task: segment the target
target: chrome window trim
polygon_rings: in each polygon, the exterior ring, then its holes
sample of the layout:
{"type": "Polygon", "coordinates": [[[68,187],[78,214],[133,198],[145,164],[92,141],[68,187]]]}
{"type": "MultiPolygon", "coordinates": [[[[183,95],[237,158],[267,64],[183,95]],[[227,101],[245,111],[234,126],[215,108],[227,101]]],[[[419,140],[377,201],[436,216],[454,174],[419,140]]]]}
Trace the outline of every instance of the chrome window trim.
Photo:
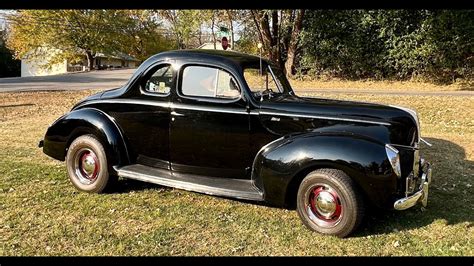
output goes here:
{"type": "Polygon", "coordinates": [[[217,98],[217,91],[219,80],[219,69],[216,69],[216,75],[214,89],[214,98],[217,98]]]}
{"type": "Polygon", "coordinates": [[[160,107],[167,108],[180,109],[201,111],[205,111],[225,113],[240,114],[258,115],[260,113],[252,110],[250,111],[242,110],[235,108],[227,108],[207,107],[197,106],[185,104],[178,104],[167,102],[156,102],[148,100],[142,100],[120,99],[116,99],[112,100],[94,100],[81,104],[79,107],[95,104],[106,103],[129,104],[135,104],[155,106],[160,107]]]}
{"type": "Polygon", "coordinates": [[[158,102],[147,100],[121,99],[106,100],[93,100],[82,104],[79,106],[85,106],[98,103],[110,103],[133,104],[149,105],[167,108],[179,108],[188,110],[205,111],[209,111],[227,113],[241,114],[260,115],[258,114],[267,115],[306,118],[323,119],[343,121],[353,122],[374,124],[381,125],[385,125],[389,126],[391,124],[384,122],[379,122],[375,121],[365,120],[346,118],[323,116],[300,114],[290,113],[292,114],[274,112],[264,111],[255,111],[239,110],[235,108],[230,109],[226,108],[221,108],[207,107],[188,105],[171,103],[169,102],[158,102]]]}
{"type": "Polygon", "coordinates": [[[242,110],[237,108],[224,108],[210,107],[196,106],[185,104],[179,104],[171,103],[171,109],[178,109],[191,110],[200,111],[217,112],[221,113],[242,114],[250,114],[249,112],[243,109],[242,110]]]}
{"type": "MultiPolygon", "coordinates": [[[[171,68],[173,68],[172,63],[166,62],[167,61],[163,62],[159,62],[155,64],[154,64],[148,68],[143,73],[139,78],[138,84],[139,90],[142,95],[158,97],[165,98],[170,96],[171,94],[172,87],[170,87],[170,92],[169,90],[167,94],[164,93],[147,91],[144,89],[141,83],[142,79],[150,72],[156,67],[158,71],[159,67],[163,65],[167,65],[171,68]]],[[[176,77],[175,73],[173,73],[173,76],[176,77]]],[[[157,72],[155,71],[152,75],[153,77],[153,74],[157,72]]]]}
{"type": "Polygon", "coordinates": [[[81,106],[85,106],[94,104],[107,103],[128,104],[133,104],[148,105],[161,107],[168,108],[170,107],[170,102],[157,102],[149,100],[145,100],[125,99],[103,99],[105,100],[100,99],[98,100],[94,100],[86,102],[80,105],[81,106]]]}
{"type": "MultiPolygon", "coordinates": [[[[234,103],[244,99],[242,90],[241,86],[237,83],[239,91],[239,97],[233,98],[232,99],[215,97],[199,96],[187,95],[182,92],[183,73],[186,68],[194,66],[212,68],[217,69],[217,71],[222,70],[228,73],[233,79],[237,81],[234,75],[227,69],[221,66],[216,65],[212,64],[207,64],[196,62],[191,62],[182,65],[180,69],[179,73],[177,73],[176,86],[176,94],[181,98],[198,101],[199,102],[227,103],[234,103]]],[[[217,85],[217,79],[216,82],[217,85]]]]}
{"type": "MultiPolygon", "coordinates": [[[[267,65],[268,70],[269,69],[272,76],[274,82],[277,86],[279,90],[279,93],[283,93],[284,91],[281,84],[280,85],[280,81],[276,78],[270,65],[267,65]]],[[[268,86],[268,79],[267,81],[267,88],[268,86]]]]}

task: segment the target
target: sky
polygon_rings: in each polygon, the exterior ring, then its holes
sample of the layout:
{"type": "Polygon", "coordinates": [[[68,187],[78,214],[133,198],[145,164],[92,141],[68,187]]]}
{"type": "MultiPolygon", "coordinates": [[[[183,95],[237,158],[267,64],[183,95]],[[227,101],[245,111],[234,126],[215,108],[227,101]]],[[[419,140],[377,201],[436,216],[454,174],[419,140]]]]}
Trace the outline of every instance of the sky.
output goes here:
{"type": "Polygon", "coordinates": [[[14,12],[12,11],[14,10],[10,10],[0,9],[0,29],[4,30],[3,29],[5,28],[5,24],[4,15],[7,14],[14,12]]]}

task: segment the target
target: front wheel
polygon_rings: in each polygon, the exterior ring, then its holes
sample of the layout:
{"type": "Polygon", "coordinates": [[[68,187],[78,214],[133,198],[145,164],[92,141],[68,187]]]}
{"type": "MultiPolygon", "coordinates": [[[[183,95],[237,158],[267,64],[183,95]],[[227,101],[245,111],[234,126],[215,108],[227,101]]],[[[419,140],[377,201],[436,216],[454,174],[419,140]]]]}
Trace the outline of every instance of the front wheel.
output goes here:
{"type": "Polygon", "coordinates": [[[106,187],[110,186],[113,182],[114,176],[109,175],[106,153],[102,144],[92,135],[83,135],[74,140],[69,147],[66,158],[67,169],[69,177],[74,186],[79,190],[92,193],[102,193],[106,187]]]}
{"type": "Polygon", "coordinates": [[[358,226],[362,220],[365,212],[365,206],[360,192],[355,182],[342,171],[334,169],[320,169],[310,173],[305,177],[300,185],[297,196],[297,211],[304,224],[311,230],[324,234],[337,236],[342,238],[353,232],[358,226]]]}

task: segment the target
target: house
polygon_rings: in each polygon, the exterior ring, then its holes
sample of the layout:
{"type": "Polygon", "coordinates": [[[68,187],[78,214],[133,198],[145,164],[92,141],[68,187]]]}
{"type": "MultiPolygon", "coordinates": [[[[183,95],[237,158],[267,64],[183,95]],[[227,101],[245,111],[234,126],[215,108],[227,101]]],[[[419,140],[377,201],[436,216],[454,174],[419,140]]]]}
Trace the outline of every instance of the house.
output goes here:
{"type": "MultiPolygon", "coordinates": [[[[214,49],[214,45],[214,43],[212,42],[207,42],[205,43],[203,43],[200,47],[199,45],[198,49],[214,49]]],[[[216,42],[216,47],[215,49],[218,50],[224,50],[220,41],[218,39],[216,42]]],[[[231,50],[230,46],[228,49],[227,47],[227,50],[231,50]]]]}
{"type": "MultiPolygon", "coordinates": [[[[67,60],[63,60],[46,67],[46,63],[54,57],[60,50],[54,49],[48,49],[48,53],[41,53],[41,56],[25,56],[21,61],[21,77],[34,76],[44,76],[62,74],[71,72],[84,71],[87,69],[87,59],[85,55],[80,55],[81,59],[73,64],[67,60]]],[[[94,65],[95,69],[118,68],[134,68],[138,66],[140,62],[139,60],[129,55],[122,53],[117,53],[113,55],[101,53],[97,53],[95,58],[94,65]]]]}
{"type": "Polygon", "coordinates": [[[98,69],[113,68],[133,68],[138,67],[139,63],[139,60],[131,56],[124,53],[117,53],[114,55],[106,55],[102,53],[97,53],[95,58],[95,62],[94,64],[98,69]]]}
{"type": "Polygon", "coordinates": [[[223,39],[216,38],[215,47],[214,49],[214,41],[212,41],[206,42],[199,46],[198,49],[211,49],[222,50],[232,50],[232,48],[226,36],[225,36],[221,38],[223,39]],[[224,46],[227,46],[227,48],[225,49],[224,48],[224,46]]]}

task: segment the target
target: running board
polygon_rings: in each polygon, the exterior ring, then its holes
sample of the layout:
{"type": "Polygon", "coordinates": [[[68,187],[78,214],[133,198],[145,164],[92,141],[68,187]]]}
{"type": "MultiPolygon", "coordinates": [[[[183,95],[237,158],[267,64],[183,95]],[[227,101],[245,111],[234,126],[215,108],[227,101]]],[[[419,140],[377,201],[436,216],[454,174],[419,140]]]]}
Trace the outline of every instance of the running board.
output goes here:
{"type": "Polygon", "coordinates": [[[255,187],[252,180],[234,179],[201,176],[189,174],[183,174],[171,173],[170,171],[137,164],[122,167],[117,170],[118,176],[152,183],[164,186],[170,187],[212,195],[229,197],[255,201],[263,201],[263,194],[259,189],[255,187]]]}

